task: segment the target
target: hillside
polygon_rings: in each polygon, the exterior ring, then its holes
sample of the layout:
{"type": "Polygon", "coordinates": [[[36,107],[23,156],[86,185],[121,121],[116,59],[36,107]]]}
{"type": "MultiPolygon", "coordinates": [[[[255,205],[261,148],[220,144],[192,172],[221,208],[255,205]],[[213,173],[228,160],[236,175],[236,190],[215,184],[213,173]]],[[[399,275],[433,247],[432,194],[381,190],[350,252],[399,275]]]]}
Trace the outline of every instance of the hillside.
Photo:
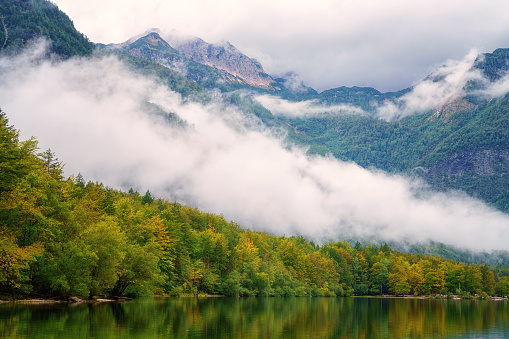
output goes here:
{"type": "Polygon", "coordinates": [[[50,42],[49,51],[67,59],[72,56],[79,56],[90,55],[94,48],[94,44],[89,41],[85,36],[77,31],[69,17],[64,13],[59,10],[57,6],[46,0],[34,0],[30,1],[26,0],[3,0],[0,4],[0,53],[5,54],[15,54],[31,44],[39,38],[47,38],[50,42]]]}
{"type": "Polygon", "coordinates": [[[472,196],[480,198],[505,212],[509,212],[508,197],[509,184],[508,139],[509,100],[507,96],[486,100],[475,97],[464,97],[451,102],[436,110],[409,116],[396,120],[388,121],[374,117],[351,115],[326,115],[296,119],[282,118],[293,128],[289,130],[289,139],[299,144],[310,146],[310,152],[324,155],[330,153],[342,160],[355,162],[366,168],[373,167],[392,173],[405,173],[409,175],[421,177],[435,189],[442,190],[456,189],[464,191],[472,196]]]}

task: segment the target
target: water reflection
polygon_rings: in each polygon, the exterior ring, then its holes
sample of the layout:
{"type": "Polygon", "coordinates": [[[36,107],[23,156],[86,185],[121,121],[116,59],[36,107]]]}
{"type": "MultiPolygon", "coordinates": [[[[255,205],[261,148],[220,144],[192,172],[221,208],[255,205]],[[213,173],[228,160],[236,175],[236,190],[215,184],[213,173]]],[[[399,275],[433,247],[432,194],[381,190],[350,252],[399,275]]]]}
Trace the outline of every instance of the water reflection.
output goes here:
{"type": "Polygon", "coordinates": [[[199,338],[393,338],[496,338],[509,337],[509,305],[507,301],[410,300],[394,299],[323,298],[147,298],[128,303],[71,305],[61,304],[30,305],[24,304],[0,304],[0,338],[199,338]]]}

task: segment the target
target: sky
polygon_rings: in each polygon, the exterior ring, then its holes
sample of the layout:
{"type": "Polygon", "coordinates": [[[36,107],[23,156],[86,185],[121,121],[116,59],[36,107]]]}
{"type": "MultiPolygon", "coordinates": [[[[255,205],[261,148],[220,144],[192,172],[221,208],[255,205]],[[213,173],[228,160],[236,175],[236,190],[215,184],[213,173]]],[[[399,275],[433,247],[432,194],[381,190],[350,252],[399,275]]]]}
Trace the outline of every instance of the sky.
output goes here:
{"type": "Polygon", "coordinates": [[[509,2],[505,0],[413,0],[318,0],[314,1],[232,0],[107,0],[52,0],[70,16],[77,28],[94,42],[107,43],[120,43],[153,27],[166,31],[176,30],[181,33],[199,37],[211,43],[227,40],[248,56],[258,59],[269,74],[276,76],[291,72],[297,73],[307,85],[320,91],[341,86],[371,86],[383,92],[404,89],[422,79],[433,69],[449,60],[461,60],[473,49],[482,52],[491,52],[495,49],[509,47],[509,2]]]}
{"type": "MultiPolygon", "coordinates": [[[[41,59],[48,45],[41,43],[19,56],[0,58],[0,103],[11,124],[20,131],[21,141],[36,136],[41,150],[51,149],[65,165],[64,169],[66,176],[81,173],[86,181],[101,182],[108,186],[126,191],[131,187],[143,194],[148,190],[155,196],[188,204],[203,211],[220,214],[246,228],[281,235],[303,235],[318,242],[352,239],[375,239],[387,241],[424,242],[431,240],[474,250],[509,250],[509,216],[459,192],[438,193],[429,190],[423,183],[410,178],[362,168],[354,163],[340,161],[331,157],[307,156],[304,149],[290,147],[272,131],[261,127],[256,120],[219,101],[204,105],[183,100],[179,95],[153,80],[132,73],[115,57],[72,59],[61,62],[41,59]],[[173,126],[146,109],[147,101],[164,111],[176,114],[188,124],[187,128],[173,126]]],[[[448,93],[448,84],[464,78],[463,62],[447,65],[442,71],[453,72],[445,77],[439,89],[448,93]]],[[[284,106],[285,104],[265,97],[266,104],[284,106]]],[[[310,111],[309,104],[293,109],[310,111]]],[[[497,88],[507,87],[507,80],[497,88]]]]}

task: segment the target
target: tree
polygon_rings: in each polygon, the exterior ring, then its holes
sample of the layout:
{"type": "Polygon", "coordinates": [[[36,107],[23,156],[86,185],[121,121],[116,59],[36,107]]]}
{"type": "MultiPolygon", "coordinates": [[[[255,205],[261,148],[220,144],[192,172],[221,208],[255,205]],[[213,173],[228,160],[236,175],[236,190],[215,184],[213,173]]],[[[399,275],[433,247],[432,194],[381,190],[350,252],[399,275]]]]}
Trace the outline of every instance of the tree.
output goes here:
{"type": "Polygon", "coordinates": [[[495,293],[500,296],[505,296],[505,297],[509,296],[509,277],[504,277],[497,282],[495,288],[495,293]]]}
{"type": "Polygon", "coordinates": [[[380,262],[375,262],[371,268],[371,287],[372,285],[371,292],[374,293],[378,293],[383,294],[384,290],[386,290],[389,280],[390,273],[388,269],[389,259],[385,258],[381,258],[380,262]]]}
{"type": "Polygon", "coordinates": [[[144,204],[148,204],[150,205],[154,200],[154,199],[151,195],[150,191],[148,189],[143,197],[142,196],[141,203],[144,204]]]}
{"type": "Polygon", "coordinates": [[[494,293],[495,289],[495,278],[494,273],[490,270],[486,264],[480,265],[480,269],[482,274],[482,290],[488,294],[491,295],[494,293]]]}
{"type": "Polygon", "coordinates": [[[62,173],[63,175],[63,163],[58,161],[58,158],[56,158],[55,153],[50,150],[52,149],[47,149],[44,153],[39,153],[39,157],[40,157],[43,163],[43,170],[54,178],[58,179],[62,179],[63,178],[62,173]]]}
{"type": "Polygon", "coordinates": [[[231,296],[238,297],[240,292],[241,285],[240,284],[240,279],[241,277],[239,272],[235,270],[231,272],[230,273],[227,278],[222,285],[222,293],[227,296],[231,296]]]}
{"type": "Polygon", "coordinates": [[[51,291],[65,296],[74,295],[86,298],[90,296],[92,284],[92,273],[95,267],[97,267],[99,258],[88,245],[80,239],[75,239],[61,243],[57,243],[47,247],[43,260],[40,261],[41,265],[38,275],[41,281],[48,285],[51,291]]]}
{"type": "Polygon", "coordinates": [[[158,266],[160,258],[158,248],[153,248],[155,244],[151,243],[147,245],[143,246],[135,244],[126,244],[125,249],[125,256],[118,266],[118,278],[111,292],[111,295],[120,296],[126,293],[130,295],[152,295],[158,286],[163,285],[164,279],[158,266]]]}
{"type": "Polygon", "coordinates": [[[461,290],[469,292],[472,294],[476,293],[482,289],[482,273],[478,265],[470,264],[472,265],[465,265],[463,266],[459,276],[459,280],[461,284],[461,290]]]}
{"type": "Polygon", "coordinates": [[[17,246],[16,239],[11,235],[0,233],[0,293],[17,294],[24,294],[32,291],[30,272],[30,267],[35,261],[37,256],[41,255],[43,249],[40,245],[36,245],[21,247],[17,246]]]}
{"type": "Polygon", "coordinates": [[[126,254],[126,239],[118,224],[113,217],[105,217],[97,223],[90,225],[80,236],[84,243],[98,258],[97,264],[92,267],[91,272],[91,278],[90,291],[91,295],[100,295],[112,289],[118,280],[118,276],[122,261],[126,254]]]}
{"type": "Polygon", "coordinates": [[[85,181],[81,173],[80,174],[79,172],[74,181],[77,187],[84,188],[85,186],[85,181]]]}
{"type": "Polygon", "coordinates": [[[37,147],[37,141],[30,139],[24,142],[19,142],[18,133],[13,127],[8,125],[8,120],[5,114],[0,109],[0,193],[9,190],[15,184],[29,173],[38,169],[40,165],[40,160],[34,154],[37,147]]]}
{"type": "Polygon", "coordinates": [[[364,295],[368,293],[368,280],[367,276],[368,270],[368,264],[363,254],[359,250],[353,260],[352,268],[354,277],[354,292],[359,295],[364,295]]]}
{"type": "Polygon", "coordinates": [[[408,280],[410,287],[411,292],[412,292],[416,295],[423,293],[424,277],[421,266],[416,263],[414,263],[409,267],[408,272],[408,280]]]}
{"type": "Polygon", "coordinates": [[[241,272],[245,271],[248,264],[254,264],[252,263],[258,264],[260,260],[258,253],[258,249],[251,240],[249,237],[244,236],[238,244],[234,249],[234,258],[235,262],[234,267],[241,272]]]}
{"type": "Polygon", "coordinates": [[[409,293],[411,289],[409,282],[407,273],[409,266],[408,262],[404,261],[402,257],[396,257],[391,264],[391,273],[389,277],[389,290],[396,295],[404,295],[409,293]]]}

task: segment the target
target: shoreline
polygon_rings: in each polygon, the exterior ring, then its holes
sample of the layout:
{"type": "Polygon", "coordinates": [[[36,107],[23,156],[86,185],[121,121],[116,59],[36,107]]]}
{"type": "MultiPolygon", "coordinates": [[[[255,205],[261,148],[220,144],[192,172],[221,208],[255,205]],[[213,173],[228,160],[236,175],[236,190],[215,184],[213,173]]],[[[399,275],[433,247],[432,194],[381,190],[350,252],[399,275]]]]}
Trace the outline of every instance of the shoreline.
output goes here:
{"type": "MultiPolygon", "coordinates": [[[[29,304],[74,304],[97,303],[120,303],[134,301],[137,298],[120,297],[98,298],[88,300],[75,297],[69,297],[67,300],[55,298],[33,298],[29,299],[7,300],[0,299],[0,304],[10,303],[29,304]]],[[[509,297],[494,297],[482,298],[474,296],[467,298],[463,298],[458,295],[454,295],[451,297],[444,295],[421,295],[417,296],[413,295],[402,295],[398,296],[388,295],[376,295],[372,296],[366,295],[353,295],[345,298],[387,299],[408,299],[431,300],[460,300],[483,301],[508,301],[509,297]]],[[[190,295],[171,296],[167,295],[154,295],[153,298],[222,298],[227,296],[219,295],[207,295],[203,294],[198,296],[190,295]]],[[[261,297],[264,298],[277,298],[275,297],[261,297]]],[[[248,297],[251,298],[261,298],[259,297],[248,297]]],[[[342,297],[334,297],[337,298],[344,298],[342,297]]]]}
{"type": "Polygon", "coordinates": [[[450,297],[446,295],[437,295],[431,294],[429,295],[417,295],[419,296],[411,295],[402,295],[398,296],[394,295],[380,295],[370,296],[366,295],[352,296],[349,297],[356,298],[362,298],[385,299],[409,299],[432,300],[466,300],[477,301],[481,300],[492,301],[505,301],[509,300],[509,297],[502,297],[490,296],[486,298],[482,298],[477,296],[472,296],[469,298],[464,298],[459,295],[453,295],[450,297]]]}
{"type": "Polygon", "coordinates": [[[78,297],[72,297],[67,298],[67,300],[63,299],[53,298],[32,298],[28,299],[6,300],[0,299],[0,304],[10,303],[29,304],[74,304],[97,303],[119,303],[128,302],[133,300],[133,298],[123,297],[117,297],[88,299],[82,299],[78,297]]]}

